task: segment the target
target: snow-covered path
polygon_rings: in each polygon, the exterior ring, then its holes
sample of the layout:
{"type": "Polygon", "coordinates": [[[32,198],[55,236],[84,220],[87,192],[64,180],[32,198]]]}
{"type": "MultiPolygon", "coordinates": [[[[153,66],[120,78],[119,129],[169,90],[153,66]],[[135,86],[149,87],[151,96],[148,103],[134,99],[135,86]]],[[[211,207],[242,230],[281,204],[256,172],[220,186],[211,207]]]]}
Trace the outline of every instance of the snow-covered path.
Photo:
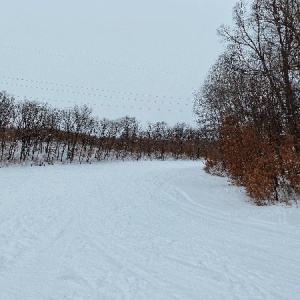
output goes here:
{"type": "Polygon", "coordinates": [[[92,165],[77,165],[24,168],[14,167],[0,169],[1,192],[0,197],[0,299],[205,299],[297,299],[300,294],[300,214],[298,208],[272,207],[254,207],[238,188],[230,186],[224,178],[214,177],[205,174],[199,162],[169,162],[121,162],[92,165]]]}

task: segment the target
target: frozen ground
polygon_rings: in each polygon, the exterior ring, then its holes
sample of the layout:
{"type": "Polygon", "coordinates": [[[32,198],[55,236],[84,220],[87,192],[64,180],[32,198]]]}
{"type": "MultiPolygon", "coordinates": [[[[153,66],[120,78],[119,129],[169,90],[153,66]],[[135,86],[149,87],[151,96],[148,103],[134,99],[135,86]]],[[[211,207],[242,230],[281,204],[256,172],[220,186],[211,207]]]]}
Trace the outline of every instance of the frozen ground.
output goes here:
{"type": "Polygon", "coordinates": [[[295,207],[254,207],[238,188],[230,186],[224,178],[213,177],[204,173],[200,162],[169,162],[121,162],[90,165],[77,165],[37,167],[13,167],[0,169],[1,194],[0,199],[0,299],[190,299],[298,299],[300,292],[300,211],[295,207]]]}

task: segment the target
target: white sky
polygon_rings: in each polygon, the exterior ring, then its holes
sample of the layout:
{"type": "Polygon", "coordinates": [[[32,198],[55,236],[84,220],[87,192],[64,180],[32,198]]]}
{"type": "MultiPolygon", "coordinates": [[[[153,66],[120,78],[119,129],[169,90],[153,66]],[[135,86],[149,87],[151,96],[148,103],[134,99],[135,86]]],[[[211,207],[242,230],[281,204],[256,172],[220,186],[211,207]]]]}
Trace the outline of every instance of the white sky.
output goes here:
{"type": "Polygon", "coordinates": [[[58,107],[67,107],[75,104],[88,103],[93,109],[95,114],[101,117],[116,118],[127,115],[134,116],[143,122],[165,121],[171,124],[178,122],[185,122],[193,125],[194,118],[192,112],[193,101],[192,96],[193,91],[199,88],[212,64],[223,49],[215,30],[223,23],[230,24],[232,16],[232,8],[236,0],[113,0],[88,0],[82,1],[60,0],[45,1],[37,0],[0,0],[1,13],[0,24],[0,90],[5,90],[18,98],[38,99],[58,107]]]}

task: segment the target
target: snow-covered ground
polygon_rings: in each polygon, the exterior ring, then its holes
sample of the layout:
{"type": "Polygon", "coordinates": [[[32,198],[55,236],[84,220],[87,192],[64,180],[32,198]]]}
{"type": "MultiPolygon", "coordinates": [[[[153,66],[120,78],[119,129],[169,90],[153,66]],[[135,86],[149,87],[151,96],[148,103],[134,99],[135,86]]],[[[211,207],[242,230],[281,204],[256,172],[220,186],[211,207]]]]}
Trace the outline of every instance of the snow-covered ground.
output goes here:
{"type": "Polygon", "coordinates": [[[298,299],[300,292],[300,211],[295,207],[257,207],[251,204],[239,188],[228,185],[226,179],[205,174],[201,162],[155,162],[120,162],[89,165],[61,165],[42,167],[13,167],[0,169],[1,194],[0,199],[0,299],[198,299],[298,299]]]}

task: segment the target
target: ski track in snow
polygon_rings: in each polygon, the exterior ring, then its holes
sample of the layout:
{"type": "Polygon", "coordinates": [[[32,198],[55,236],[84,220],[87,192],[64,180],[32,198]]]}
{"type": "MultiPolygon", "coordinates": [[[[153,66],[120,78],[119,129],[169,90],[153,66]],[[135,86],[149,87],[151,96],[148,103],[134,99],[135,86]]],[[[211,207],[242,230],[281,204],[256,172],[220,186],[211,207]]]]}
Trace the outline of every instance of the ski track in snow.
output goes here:
{"type": "Polygon", "coordinates": [[[36,167],[13,167],[0,169],[1,192],[0,201],[0,299],[298,299],[300,292],[300,212],[296,207],[273,206],[269,207],[255,207],[239,188],[230,186],[225,178],[214,177],[204,173],[201,162],[155,162],[120,162],[89,165],[75,165],[36,167]]]}

